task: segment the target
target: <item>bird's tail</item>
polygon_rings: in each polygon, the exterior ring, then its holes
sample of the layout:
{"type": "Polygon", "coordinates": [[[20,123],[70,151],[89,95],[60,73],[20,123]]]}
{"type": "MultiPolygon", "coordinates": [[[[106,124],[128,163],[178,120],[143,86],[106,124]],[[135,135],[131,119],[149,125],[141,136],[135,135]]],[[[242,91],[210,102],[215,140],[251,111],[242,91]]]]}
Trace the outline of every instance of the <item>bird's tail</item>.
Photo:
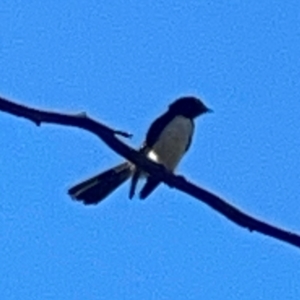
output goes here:
{"type": "Polygon", "coordinates": [[[132,165],[128,162],[126,162],[105,171],[95,176],[80,183],[69,189],[68,193],[74,200],[81,201],[85,204],[96,204],[100,202],[123,183],[130,177],[133,171],[132,165]]]}

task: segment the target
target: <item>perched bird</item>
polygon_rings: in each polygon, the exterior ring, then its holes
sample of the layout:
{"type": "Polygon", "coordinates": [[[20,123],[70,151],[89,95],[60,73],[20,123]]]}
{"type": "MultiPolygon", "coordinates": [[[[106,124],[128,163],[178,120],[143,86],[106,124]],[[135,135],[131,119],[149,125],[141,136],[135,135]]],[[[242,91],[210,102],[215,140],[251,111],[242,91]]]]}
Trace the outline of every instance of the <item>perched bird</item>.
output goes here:
{"type": "MultiPolygon", "coordinates": [[[[200,115],[213,111],[206,107],[200,99],[192,96],[186,96],[178,99],[168,106],[168,110],[154,121],[148,130],[145,141],[140,150],[150,159],[162,165],[167,169],[171,171],[175,169],[182,157],[190,147],[194,130],[194,119],[200,115]]],[[[159,183],[155,178],[146,174],[132,163],[128,162],[124,162],[89,179],[72,187],[68,192],[73,199],[84,202],[84,204],[96,204],[100,202],[118,187],[132,176],[130,194],[130,198],[133,197],[138,179],[146,176],[146,182],[140,193],[140,198],[144,199],[156,188],[159,183]]]]}

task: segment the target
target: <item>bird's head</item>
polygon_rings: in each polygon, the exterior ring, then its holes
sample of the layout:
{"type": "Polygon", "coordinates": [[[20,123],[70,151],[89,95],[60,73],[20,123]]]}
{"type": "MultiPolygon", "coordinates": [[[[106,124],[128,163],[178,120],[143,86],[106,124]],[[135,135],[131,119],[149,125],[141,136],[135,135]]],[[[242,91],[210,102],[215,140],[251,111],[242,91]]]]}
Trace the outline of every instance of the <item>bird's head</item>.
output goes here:
{"type": "Polygon", "coordinates": [[[213,112],[212,110],[205,106],[203,102],[199,99],[193,96],[187,96],[176,99],[173,103],[169,105],[169,111],[177,115],[182,115],[188,118],[192,119],[197,117],[204,113],[213,112]]]}

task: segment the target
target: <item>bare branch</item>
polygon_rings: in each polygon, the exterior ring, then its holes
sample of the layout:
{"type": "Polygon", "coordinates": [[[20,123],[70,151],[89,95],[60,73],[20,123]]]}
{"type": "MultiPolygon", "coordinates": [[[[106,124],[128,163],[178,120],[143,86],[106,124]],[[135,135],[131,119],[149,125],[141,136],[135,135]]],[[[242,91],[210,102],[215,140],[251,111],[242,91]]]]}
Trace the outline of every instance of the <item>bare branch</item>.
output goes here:
{"type": "Polygon", "coordinates": [[[127,145],[118,139],[115,135],[121,135],[130,138],[130,134],[120,131],[112,129],[90,118],[85,114],[65,114],[40,110],[31,108],[21,105],[0,97],[0,110],[16,116],[25,118],[33,122],[37,125],[41,125],[41,123],[50,123],[81,128],[93,133],[101,139],[113,150],[126,159],[132,162],[156,178],[170,186],[182,191],[203,202],[236,224],[249,230],[259,232],[263,234],[288,243],[300,248],[300,235],[281,229],[248,215],[220,198],[212,193],[205,190],[186,180],[181,176],[177,176],[167,170],[162,166],[155,163],[148,159],[142,154],[127,145]]]}

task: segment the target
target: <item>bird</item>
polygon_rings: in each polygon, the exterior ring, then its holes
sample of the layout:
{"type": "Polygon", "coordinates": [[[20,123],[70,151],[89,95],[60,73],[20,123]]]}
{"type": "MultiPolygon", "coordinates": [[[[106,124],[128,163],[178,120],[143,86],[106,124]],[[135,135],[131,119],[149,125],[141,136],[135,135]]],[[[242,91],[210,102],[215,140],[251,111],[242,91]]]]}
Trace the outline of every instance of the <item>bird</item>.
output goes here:
{"type": "MultiPolygon", "coordinates": [[[[184,155],[190,147],[194,132],[194,119],[204,114],[212,112],[200,99],[194,96],[181,96],[169,105],[167,111],[157,118],[150,126],[144,142],[139,150],[142,153],[149,159],[164,166],[169,171],[173,172],[184,155]]],[[[134,196],[137,183],[140,178],[146,178],[146,182],[142,188],[139,195],[140,199],[146,199],[151,193],[160,183],[155,177],[149,175],[129,161],[126,161],[109,169],[70,188],[68,192],[72,199],[78,201],[82,201],[85,205],[98,204],[126,181],[131,178],[131,182],[129,198],[134,196]]]]}

